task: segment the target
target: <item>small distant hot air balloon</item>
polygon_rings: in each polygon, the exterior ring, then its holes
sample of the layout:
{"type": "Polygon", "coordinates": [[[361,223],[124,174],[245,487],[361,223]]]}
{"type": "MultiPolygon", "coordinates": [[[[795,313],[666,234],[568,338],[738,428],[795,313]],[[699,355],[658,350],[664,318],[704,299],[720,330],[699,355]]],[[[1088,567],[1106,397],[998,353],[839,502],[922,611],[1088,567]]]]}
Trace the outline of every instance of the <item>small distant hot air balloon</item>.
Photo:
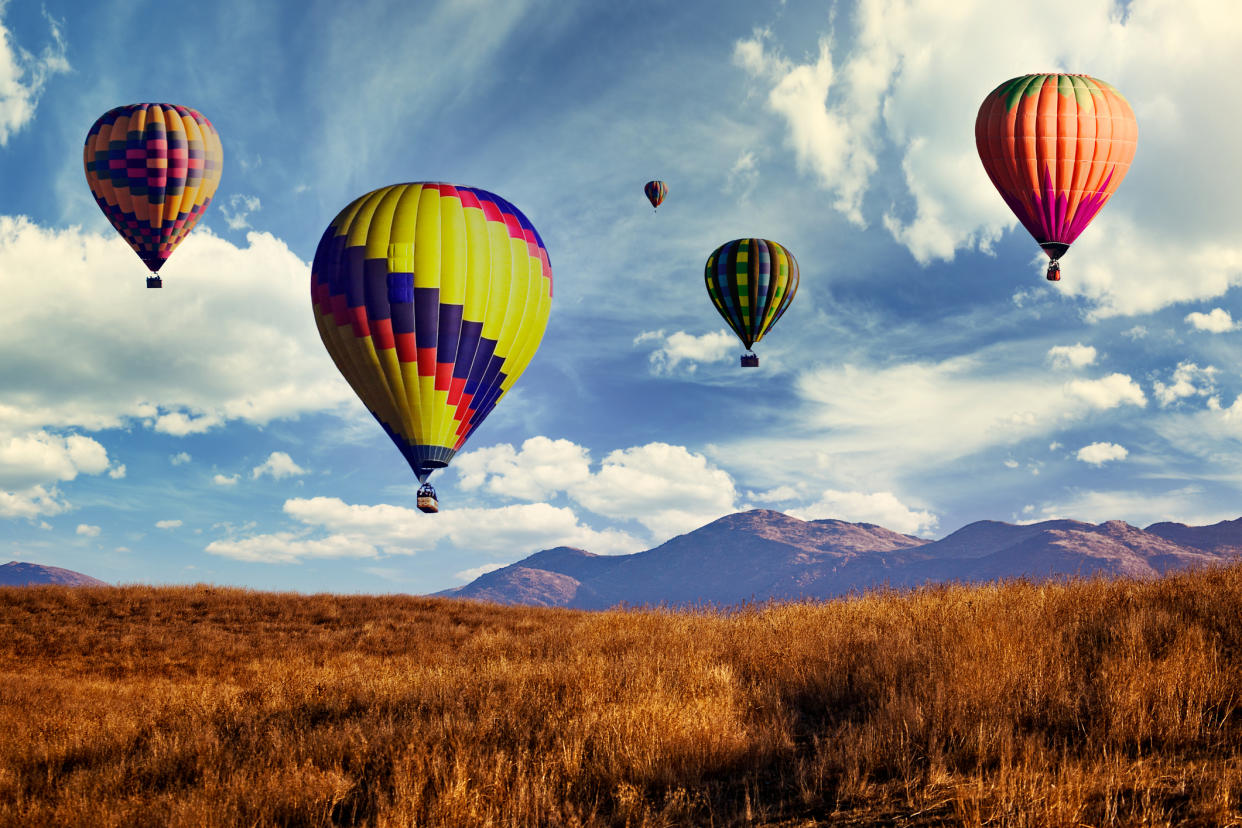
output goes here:
{"type": "Polygon", "coordinates": [[[668,192],[667,184],[661,180],[648,181],[644,186],[644,192],[647,198],[654,208],[658,208],[665,198],[668,192]]]}
{"type": "Polygon", "coordinates": [[[799,284],[799,267],[792,253],[774,241],[747,237],[722,244],[708,259],[705,268],[705,285],[715,307],[749,351],[741,357],[741,367],[758,367],[758,357],[751,350],[782,316],[792,302],[799,284]]]}
{"type": "Polygon", "coordinates": [[[213,197],[222,175],[222,146],[218,135],[209,120],[195,109],[168,103],[144,103],[113,108],[98,119],[89,131],[84,145],[84,166],[89,187],[103,213],[149,268],[148,288],[163,287],[158,272],[173,251],[196,224],[213,197]]]}
{"type": "Polygon", "coordinates": [[[381,188],[356,199],[337,215],[322,236],[312,264],[311,285],[312,306],[321,339],[339,370],[405,457],[421,484],[416,503],[423,512],[438,512],[435,490],[426,480],[434,470],[444,468],[526,368],[539,345],[548,321],[552,292],[552,272],[545,245],[529,220],[513,204],[483,189],[420,181],[381,188]]]}
{"type": "Polygon", "coordinates": [[[983,100],[975,126],[977,148],[986,172],[1012,211],[1050,257],[1047,280],[1060,280],[1059,259],[1116,190],[1128,170],[1136,149],[1137,123],[1127,100],[1111,85],[1086,75],[1032,74],[1005,81],[983,100]]]}

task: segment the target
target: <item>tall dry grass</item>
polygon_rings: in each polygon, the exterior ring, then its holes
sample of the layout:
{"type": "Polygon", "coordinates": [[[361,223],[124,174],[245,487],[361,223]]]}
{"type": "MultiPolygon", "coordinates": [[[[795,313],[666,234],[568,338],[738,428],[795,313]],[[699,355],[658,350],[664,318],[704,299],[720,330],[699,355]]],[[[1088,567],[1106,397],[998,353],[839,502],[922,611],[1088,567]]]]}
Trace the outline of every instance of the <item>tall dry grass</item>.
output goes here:
{"type": "Polygon", "coordinates": [[[0,824],[29,826],[358,826],[989,825],[1242,825],[1242,566],[1154,581],[936,588],[905,595],[870,595],[831,603],[770,606],[736,613],[586,612],[509,608],[412,597],[301,596],[208,588],[0,589],[0,824]]]}

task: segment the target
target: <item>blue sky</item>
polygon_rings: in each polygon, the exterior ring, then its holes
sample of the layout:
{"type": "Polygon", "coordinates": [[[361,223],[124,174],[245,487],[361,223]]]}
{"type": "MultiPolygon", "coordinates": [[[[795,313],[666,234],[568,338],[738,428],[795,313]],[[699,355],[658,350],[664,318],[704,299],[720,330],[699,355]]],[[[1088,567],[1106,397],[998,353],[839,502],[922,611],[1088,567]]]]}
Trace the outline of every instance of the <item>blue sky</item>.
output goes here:
{"type": "Polygon", "coordinates": [[[599,4],[541,0],[321,3],[8,2],[0,4],[0,281],[8,314],[0,331],[0,557],[68,567],[114,582],[209,582],[301,591],[430,592],[560,543],[609,554],[642,550],[732,511],[763,506],[807,518],[839,517],[936,538],[976,519],[1209,523],[1242,515],[1242,414],[1237,289],[1242,277],[1239,129],[1242,121],[1226,84],[1242,70],[1242,21],[1228,2],[900,0],[599,4]],[[309,306],[309,262],[325,226],[348,201],[381,185],[425,179],[487,188],[517,204],[541,232],[557,284],[546,337],[530,368],[446,471],[434,476],[444,512],[430,517],[413,510],[414,476],[340,378],[319,341],[309,306]],[[1139,152],[1119,192],[1066,257],[1060,284],[1042,280],[1042,255],[991,187],[974,151],[973,120],[981,99],[1004,78],[1044,70],[1091,73],[1123,90],[1139,118],[1139,152]],[[203,111],[222,135],[224,179],[204,219],[164,267],[165,289],[146,291],[143,267],[91,201],[80,154],[89,125],[108,108],[141,101],[177,102],[203,111]],[[794,305],[758,349],[761,369],[738,369],[740,348],[703,290],[702,265],[715,246],[742,235],[776,239],[797,255],[803,279],[794,305]],[[641,193],[648,178],[666,179],[670,196],[655,215],[641,193]]]}

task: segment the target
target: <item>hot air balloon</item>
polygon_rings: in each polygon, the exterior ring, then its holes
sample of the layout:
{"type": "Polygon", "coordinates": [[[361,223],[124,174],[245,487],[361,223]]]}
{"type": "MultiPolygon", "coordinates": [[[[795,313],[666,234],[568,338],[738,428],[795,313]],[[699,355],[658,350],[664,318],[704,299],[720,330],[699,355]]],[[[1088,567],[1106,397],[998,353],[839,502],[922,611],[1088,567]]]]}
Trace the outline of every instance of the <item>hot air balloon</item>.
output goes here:
{"type": "Polygon", "coordinates": [[[89,130],[84,147],[84,165],[88,185],[105,216],[135,251],[153,274],[147,279],[147,288],[163,287],[158,271],[204,213],[218,187],[222,171],[222,146],[218,135],[209,120],[195,109],[168,103],[143,103],[114,108],[99,118],[89,130]]]}
{"type": "Polygon", "coordinates": [[[552,272],[546,248],[530,221],[513,204],[483,189],[420,181],[384,187],[357,198],[336,216],[321,238],[313,260],[311,278],[312,307],[321,338],[338,369],[402,453],[421,484],[416,505],[424,512],[439,511],[434,488],[426,482],[431,472],[445,467],[527,367],[544,335],[552,298],[552,272]]]}
{"type": "Polygon", "coordinates": [[[705,284],[715,307],[749,351],[741,357],[741,367],[758,367],[758,357],[751,350],[783,315],[793,300],[799,284],[799,267],[792,253],[774,241],[746,237],[722,244],[708,259],[705,268],[705,284]]]}
{"type": "Polygon", "coordinates": [[[654,208],[658,208],[665,198],[667,194],[668,190],[666,182],[659,180],[648,181],[644,186],[644,192],[647,198],[654,208]]]}
{"type": "Polygon", "coordinates": [[[1001,84],[983,100],[975,124],[976,143],[984,168],[1006,203],[1051,259],[1046,279],[1060,280],[1060,258],[1116,190],[1128,170],[1136,148],[1137,124],[1130,105],[1112,85],[1086,75],[1035,74],[1014,78],[1001,84]]]}

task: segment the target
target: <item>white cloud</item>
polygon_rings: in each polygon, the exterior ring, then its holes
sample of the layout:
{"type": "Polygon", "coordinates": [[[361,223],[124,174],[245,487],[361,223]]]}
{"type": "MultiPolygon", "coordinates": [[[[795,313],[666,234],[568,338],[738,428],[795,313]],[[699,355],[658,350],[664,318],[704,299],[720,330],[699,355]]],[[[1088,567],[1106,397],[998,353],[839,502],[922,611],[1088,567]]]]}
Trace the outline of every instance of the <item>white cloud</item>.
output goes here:
{"type": "Polygon", "coordinates": [[[309,499],[286,500],[284,512],[307,526],[305,530],[214,541],[205,548],[210,553],[249,561],[292,562],[311,557],[375,557],[379,555],[410,554],[428,550],[445,541],[458,550],[523,557],[541,549],[562,545],[577,547],[605,555],[641,551],[642,545],[629,535],[614,530],[596,531],[582,524],[570,509],[541,503],[513,505],[492,509],[446,509],[432,518],[408,507],[389,505],[351,505],[337,498],[318,497],[309,499]],[[316,530],[328,533],[322,537],[311,536],[316,530]]]}
{"type": "Polygon", "coordinates": [[[648,357],[655,374],[670,374],[683,362],[687,364],[686,370],[692,374],[700,363],[711,363],[727,361],[732,353],[740,347],[735,336],[724,331],[716,331],[698,336],[679,331],[667,336],[661,331],[642,333],[634,339],[634,346],[653,341],[661,343],[648,357]]]}
{"type": "Polygon", "coordinates": [[[1019,467],[1020,463],[1013,459],[1007,459],[1003,462],[1005,467],[1011,469],[1015,469],[1019,467]]]}
{"type": "Polygon", "coordinates": [[[800,167],[814,173],[825,188],[837,195],[835,206],[855,224],[865,225],[860,205],[870,177],[877,167],[872,130],[880,112],[876,104],[888,81],[892,56],[874,51],[846,63],[840,77],[834,66],[829,41],[820,39],[816,62],[797,66],[770,47],[771,33],[761,29],[750,39],[736,42],[733,62],[768,84],[767,107],[784,118],[789,129],[787,138],[800,167]],[[840,93],[828,98],[835,87],[840,93]]]}
{"type": "Polygon", "coordinates": [[[278,480],[288,477],[306,475],[306,470],[297,465],[286,452],[272,452],[264,462],[252,469],[252,478],[257,479],[262,476],[266,475],[278,480]]]}
{"type": "Polygon", "coordinates": [[[737,493],[728,473],[708,462],[706,458],[683,447],[656,442],[612,452],[602,460],[600,471],[568,491],[570,497],[595,513],[615,519],[633,519],[647,527],[657,539],[665,539],[673,535],[691,530],[734,511],[737,493]]]}
{"type": "Polygon", "coordinates": [[[938,523],[937,517],[929,511],[916,511],[905,505],[890,491],[872,493],[839,491],[830,489],[823,492],[818,501],[804,508],[788,510],[788,514],[805,520],[836,519],[854,522],[874,523],[889,529],[907,534],[925,534],[934,529],[938,523]]]}
{"type": "Polygon", "coordinates": [[[49,489],[42,486],[33,486],[23,490],[13,491],[0,491],[0,517],[32,519],[41,515],[55,515],[68,511],[69,505],[61,499],[58,491],[54,486],[49,489]]]}
{"type": "MultiPolygon", "coordinates": [[[[0,24],[0,146],[7,144],[9,137],[33,119],[39,98],[49,78],[53,75],[70,71],[70,66],[65,56],[66,48],[58,23],[45,13],[50,27],[51,43],[37,56],[16,44],[7,28],[0,24]]],[[[5,3],[0,2],[0,15],[3,15],[5,3]]]]}
{"type": "Polygon", "coordinates": [[[1061,498],[1041,504],[1037,509],[1024,510],[1030,517],[1021,521],[1026,523],[1065,518],[1097,523],[1109,520],[1123,520],[1135,526],[1144,527],[1156,522],[1167,521],[1181,522],[1190,525],[1207,525],[1223,520],[1237,518],[1237,512],[1204,510],[1204,491],[1193,485],[1163,492],[1149,493],[1130,491],[1104,491],[1076,490],[1069,492],[1061,498]]]}
{"type": "Polygon", "coordinates": [[[1085,346],[1080,343],[1069,346],[1055,346],[1049,349],[1046,356],[1055,368],[1081,368],[1092,364],[1096,361],[1097,355],[1096,349],[1092,346],[1085,346]]]}
{"type": "Polygon", "coordinates": [[[79,524],[75,531],[77,535],[94,538],[94,537],[98,537],[101,532],[101,527],[93,525],[83,524],[79,524]]]}
{"type": "Polygon", "coordinates": [[[507,564],[499,563],[494,563],[490,564],[486,564],[455,572],[453,576],[456,580],[468,583],[487,573],[503,568],[507,564]]]}
{"type": "Polygon", "coordinates": [[[155,526],[158,528],[167,530],[181,527],[183,525],[183,521],[178,519],[168,519],[155,522],[155,526]]]}
{"type": "Polygon", "coordinates": [[[1194,396],[1208,397],[1215,392],[1215,376],[1218,370],[1212,366],[1200,368],[1194,363],[1182,361],[1175,369],[1169,384],[1153,381],[1153,390],[1161,406],[1166,407],[1182,399],[1194,396]]]}
{"type": "MultiPolygon", "coordinates": [[[[870,189],[881,150],[898,157],[911,203],[892,207],[884,216],[885,227],[921,262],[952,259],[958,249],[987,248],[1008,228],[1025,236],[984,173],[970,135],[980,102],[1000,82],[1035,67],[1064,71],[1084,67],[1124,91],[1139,121],[1138,153],[1133,168],[1106,209],[1079,240],[1065,265],[1061,293],[1086,297],[1095,306],[1092,318],[1150,312],[1174,303],[1216,297],[1242,282],[1242,243],[1234,230],[1242,221],[1242,204],[1234,192],[1242,174],[1242,154],[1235,152],[1234,137],[1242,126],[1242,112],[1220,110],[1218,78],[1236,75],[1242,20],[1230,0],[1132,2],[1121,15],[1116,0],[1050,0],[1037,4],[997,3],[990,0],[859,0],[853,11],[852,41],[848,46],[822,39],[817,53],[801,63],[779,54],[766,31],[736,42],[734,58],[766,92],[768,108],[779,115],[796,160],[837,197],[835,206],[854,223],[864,223],[862,195],[870,189]],[[1029,33],[1045,30],[1048,20],[1074,20],[1054,37],[997,37],[997,33],[1029,33]],[[1161,239],[1158,255],[1152,254],[1152,238],[1161,239]]],[[[1012,270],[1035,269],[1031,262],[1005,262],[1012,270]]]]}
{"type": "Polygon", "coordinates": [[[759,182],[759,172],[754,151],[744,150],[738,157],[728,174],[724,191],[731,193],[737,193],[741,199],[747,198],[759,182]]]}
{"type": "Polygon", "coordinates": [[[299,563],[306,558],[371,558],[379,555],[375,548],[353,538],[336,535],[320,538],[307,538],[304,533],[281,532],[273,534],[253,536],[248,538],[212,541],[204,550],[208,553],[247,562],[268,563],[299,563]]]}
{"type": "Polygon", "coordinates": [[[1193,312],[1185,316],[1185,321],[1197,329],[1214,333],[1221,333],[1233,330],[1238,327],[1232,318],[1229,312],[1221,308],[1214,308],[1209,313],[1193,312]]]}
{"type": "Polygon", "coordinates": [[[1077,459],[1091,465],[1100,466],[1108,462],[1125,459],[1128,455],[1128,450],[1122,446],[1117,444],[1104,442],[1095,442],[1080,449],[1076,455],[1077,459]]]}
{"type": "Polygon", "coordinates": [[[228,476],[218,473],[213,476],[212,480],[213,484],[221,486],[232,486],[236,485],[239,479],[239,475],[235,474],[228,476]]]}
{"type": "Polygon", "coordinates": [[[911,479],[942,469],[944,465],[993,447],[1012,446],[1031,438],[1047,439],[1071,424],[1101,419],[1100,415],[1114,409],[1147,404],[1141,388],[1127,375],[1115,373],[1098,378],[1079,378],[1066,382],[1042,366],[1043,352],[1032,354],[1028,346],[1003,343],[972,354],[934,362],[895,363],[878,367],[847,364],[802,371],[793,386],[802,403],[785,412],[779,436],[746,436],[711,449],[712,458],[726,459],[732,468],[748,468],[764,475],[769,486],[792,481],[790,469],[802,480],[816,480],[826,488],[846,491],[907,490],[911,479]]]}
{"type": "Polygon", "coordinates": [[[219,210],[230,230],[240,230],[250,227],[248,218],[250,214],[259,210],[261,205],[260,200],[257,196],[234,193],[230,198],[227,204],[219,204],[219,210]]]}
{"type": "Polygon", "coordinates": [[[108,470],[109,477],[113,479],[122,479],[126,477],[127,469],[124,464],[119,464],[108,470]]]}
{"type": "Polygon", "coordinates": [[[468,453],[455,459],[463,489],[486,488],[489,492],[530,500],[548,498],[560,492],[599,515],[616,519],[635,520],[648,528],[658,540],[692,529],[733,511],[738,494],[728,473],[709,463],[706,458],[683,447],[657,442],[612,452],[603,459],[597,472],[591,472],[589,451],[567,440],[551,440],[543,436],[527,439],[519,452],[506,443],[468,453]]]}
{"type": "Polygon", "coordinates": [[[198,433],[237,420],[260,425],[277,418],[336,407],[353,397],[319,340],[307,299],[308,269],[282,242],[265,233],[249,233],[246,247],[237,247],[199,226],[176,251],[163,271],[165,287],[158,291],[146,290],[141,262],[111,228],[99,234],[75,228],[46,230],[23,217],[0,216],[0,286],[14,311],[0,329],[0,386],[7,390],[0,406],[0,426],[15,430],[76,426],[92,430],[123,426],[132,421],[174,435],[198,433]],[[29,279],[49,261],[57,261],[56,279],[29,279]],[[74,324],[65,326],[62,312],[64,296],[74,296],[74,324]],[[47,331],[56,331],[57,348],[46,348],[47,331]],[[62,354],[73,353],[76,358],[66,363],[62,354]]]}
{"type": "Polygon", "coordinates": [[[14,490],[47,483],[73,480],[80,474],[97,475],[109,469],[109,462],[105,448],[94,439],[79,434],[57,435],[43,430],[7,436],[0,431],[0,488],[14,490]]]}
{"type": "Polygon", "coordinates": [[[535,501],[574,487],[590,477],[590,457],[585,448],[565,439],[552,440],[542,435],[526,439],[519,452],[509,444],[499,444],[455,456],[453,465],[460,477],[460,486],[468,491],[484,486],[487,491],[509,497],[535,501]]]}
{"type": "Polygon", "coordinates": [[[1136,341],[1147,336],[1148,332],[1147,327],[1140,325],[1136,325],[1131,328],[1122,332],[1122,335],[1136,341]]]}
{"type": "Polygon", "coordinates": [[[170,457],[170,463],[175,466],[181,465],[191,462],[191,455],[184,451],[170,457]]]}
{"type": "Polygon", "coordinates": [[[1069,393],[1085,401],[1093,407],[1099,409],[1109,409],[1127,404],[1142,407],[1146,406],[1146,398],[1139,385],[1127,375],[1115,373],[1096,380],[1073,380],[1067,386],[1069,393]]]}

